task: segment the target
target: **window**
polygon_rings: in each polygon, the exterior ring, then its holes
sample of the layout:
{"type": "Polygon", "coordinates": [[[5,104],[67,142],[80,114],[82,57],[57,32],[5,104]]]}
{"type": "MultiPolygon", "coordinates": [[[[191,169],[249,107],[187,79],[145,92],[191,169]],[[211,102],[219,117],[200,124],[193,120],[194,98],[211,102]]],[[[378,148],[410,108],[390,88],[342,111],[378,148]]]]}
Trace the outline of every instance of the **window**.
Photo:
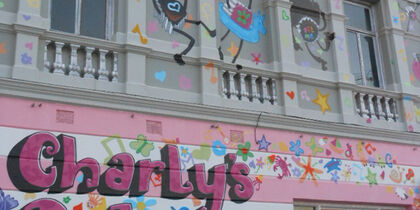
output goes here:
{"type": "Polygon", "coordinates": [[[103,39],[110,39],[113,34],[113,22],[114,0],[53,0],[51,3],[51,29],[64,32],[78,34],[103,39]]]}
{"type": "Polygon", "coordinates": [[[298,203],[294,205],[294,210],[404,210],[406,209],[402,207],[390,206],[376,206],[370,205],[350,204],[327,204],[329,203],[322,204],[318,204],[302,202],[303,203],[298,203]]]}
{"type": "Polygon", "coordinates": [[[357,84],[374,87],[382,87],[382,78],[379,61],[378,50],[373,13],[372,9],[367,5],[358,4],[351,2],[344,2],[344,11],[347,17],[346,25],[348,50],[351,70],[355,78],[357,84]]]}

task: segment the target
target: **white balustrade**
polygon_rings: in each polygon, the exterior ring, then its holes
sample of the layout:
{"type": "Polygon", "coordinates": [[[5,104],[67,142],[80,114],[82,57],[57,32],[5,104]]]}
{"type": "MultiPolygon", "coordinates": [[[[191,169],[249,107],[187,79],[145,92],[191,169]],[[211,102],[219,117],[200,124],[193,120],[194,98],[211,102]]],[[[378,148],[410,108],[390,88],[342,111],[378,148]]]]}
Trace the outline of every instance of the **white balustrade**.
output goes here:
{"type": "Polygon", "coordinates": [[[221,92],[224,98],[242,101],[257,103],[277,105],[277,101],[278,97],[277,95],[275,79],[256,75],[233,71],[223,71],[222,76],[223,80],[221,83],[221,92]]]}
{"type": "Polygon", "coordinates": [[[96,79],[106,81],[118,82],[119,75],[118,66],[118,53],[104,49],[100,49],[89,46],[83,46],[75,44],[48,40],[45,40],[44,57],[44,69],[49,72],[62,75],[85,78],[88,79],[96,79]]]}
{"type": "Polygon", "coordinates": [[[392,98],[375,94],[369,94],[365,93],[355,92],[354,94],[356,106],[356,111],[361,117],[366,118],[375,118],[379,120],[383,120],[396,122],[399,118],[396,99],[392,98]]]}

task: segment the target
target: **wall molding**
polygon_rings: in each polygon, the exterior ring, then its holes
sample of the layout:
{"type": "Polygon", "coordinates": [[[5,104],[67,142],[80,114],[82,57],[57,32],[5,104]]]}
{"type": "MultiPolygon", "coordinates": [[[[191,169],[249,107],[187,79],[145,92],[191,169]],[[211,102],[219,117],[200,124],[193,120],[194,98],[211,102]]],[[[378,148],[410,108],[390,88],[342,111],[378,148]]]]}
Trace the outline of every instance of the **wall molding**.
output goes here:
{"type": "MultiPolygon", "coordinates": [[[[185,118],[217,122],[229,123],[242,125],[255,126],[258,118],[261,112],[197,104],[179,102],[148,97],[123,94],[60,86],[5,78],[0,78],[0,95],[4,96],[28,98],[36,100],[44,100],[59,103],[65,103],[77,105],[120,110],[185,118]]],[[[263,113],[259,122],[259,127],[293,131],[325,135],[337,136],[356,139],[390,142],[420,146],[420,133],[413,133],[384,129],[380,129],[348,124],[326,122],[295,117],[286,116],[270,113],[263,113]]]]}

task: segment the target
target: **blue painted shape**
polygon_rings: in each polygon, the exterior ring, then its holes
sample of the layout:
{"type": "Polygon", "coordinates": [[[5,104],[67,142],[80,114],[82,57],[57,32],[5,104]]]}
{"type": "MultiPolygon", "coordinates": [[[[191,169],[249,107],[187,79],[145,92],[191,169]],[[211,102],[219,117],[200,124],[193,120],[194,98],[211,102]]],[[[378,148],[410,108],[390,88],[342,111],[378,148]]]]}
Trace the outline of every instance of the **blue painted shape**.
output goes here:
{"type": "Polygon", "coordinates": [[[341,171],[341,168],[339,168],[342,163],[340,159],[338,158],[339,159],[332,158],[329,162],[324,165],[325,166],[323,167],[328,169],[327,173],[331,173],[329,172],[336,170],[341,171]]]}
{"type": "Polygon", "coordinates": [[[214,141],[213,142],[212,149],[214,154],[217,156],[224,156],[226,153],[226,147],[220,140],[216,140],[214,141]]]}
{"type": "Polygon", "coordinates": [[[167,71],[163,70],[159,72],[155,72],[154,76],[155,78],[156,79],[160,81],[160,82],[164,82],[166,78],[166,72],[167,71]]]}
{"type": "Polygon", "coordinates": [[[293,141],[291,141],[289,142],[291,146],[290,145],[289,149],[291,152],[295,152],[296,157],[297,156],[301,156],[299,155],[304,154],[304,150],[300,147],[301,145],[301,141],[299,138],[296,142],[295,144],[293,141]]]}
{"type": "Polygon", "coordinates": [[[253,18],[254,16],[253,21],[249,29],[244,28],[238,24],[233,20],[231,18],[223,9],[224,3],[219,3],[219,17],[221,22],[230,30],[236,35],[243,40],[248,42],[255,43],[259,42],[260,38],[259,32],[260,33],[264,35],[266,34],[266,29],[264,25],[265,15],[261,15],[261,13],[259,10],[257,14],[254,13],[253,18]]]}

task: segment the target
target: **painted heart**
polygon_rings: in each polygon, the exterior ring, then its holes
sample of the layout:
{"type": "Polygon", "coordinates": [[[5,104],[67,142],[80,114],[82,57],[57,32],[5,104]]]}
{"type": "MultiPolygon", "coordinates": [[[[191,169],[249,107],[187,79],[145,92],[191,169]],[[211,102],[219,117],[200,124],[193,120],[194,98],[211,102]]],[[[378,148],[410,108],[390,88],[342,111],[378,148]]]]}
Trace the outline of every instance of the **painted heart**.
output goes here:
{"type": "Polygon", "coordinates": [[[29,42],[25,44],[25,48],[29,49],[30,50],[34,49],[33,48],[33,43],[29,42]]]}
{"type": "Polygon", "coordinates": [[[178,2],[174,2],[172,3],[168,3],[167,6],[169,10],[179,13],[181,9],[181,4],[178,2]]]}
{"type": "Polygon", "coordinates": [[[418,61],[414,60],[413,63],[413,72],[418,81],[420,81],[420,60],[418,61]]]}
{"type": "Polygon", "coordinates": [[[326,149],[325,151],[327,156],[330,156],[332,154],[330,150],[326,149]]]}
{"type": "Polygon", "coordinates": [[[200,149],[196,149],[192,151],[192,156],[196,159],[202,160],[206,160],[206,161],[210,159],[211,153],[211,146],[208,144],[204,143],[200,145],[200,149]]]}
{"type": "Polygon", "coordinates": [[[295,96],[295,95],[294,91],[289,91],[291,92],[286,92],[287,95],[293,100],[295,96]]]}
{"type": "Polygon", "coordinates": [[[23,19],[27,21],[31,19],[31,16],[29,15],[22,15],[23,18],[25,18],[23,19]]]}
{"type": "Polygon", "coordinates": [[[155,72],[154,77],[161,82],[164,82],[166,78],[166,71],[163,70],[159,72],[155,72]]]}

